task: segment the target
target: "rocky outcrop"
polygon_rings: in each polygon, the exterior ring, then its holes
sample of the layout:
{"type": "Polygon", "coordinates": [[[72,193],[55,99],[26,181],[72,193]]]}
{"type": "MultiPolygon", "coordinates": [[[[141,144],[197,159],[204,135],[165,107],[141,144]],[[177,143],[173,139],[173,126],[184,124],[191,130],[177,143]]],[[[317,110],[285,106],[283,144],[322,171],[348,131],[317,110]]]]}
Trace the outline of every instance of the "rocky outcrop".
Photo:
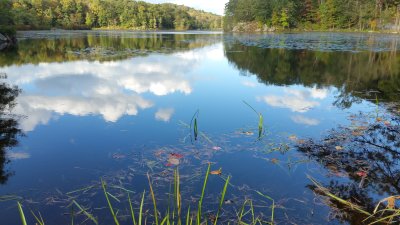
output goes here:
{"type": "Polygon", "coordinates": [[[242,22],[237,24],[233,27],[232,32],[273,32],[277,30],[275,27],[269,27],[266,25],[260,25],[259,23],[255,22],[242,22]]]}

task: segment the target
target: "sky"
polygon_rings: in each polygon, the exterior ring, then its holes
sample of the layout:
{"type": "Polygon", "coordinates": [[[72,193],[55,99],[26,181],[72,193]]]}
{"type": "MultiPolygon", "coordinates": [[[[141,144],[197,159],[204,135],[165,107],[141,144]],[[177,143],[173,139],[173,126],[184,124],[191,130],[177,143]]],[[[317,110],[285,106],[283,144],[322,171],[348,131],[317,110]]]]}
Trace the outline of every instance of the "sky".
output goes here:
{"type": "Polygon", "coordinates": [[[221,15],[223,15],[224,11],[224,7],[228,0],[145,0],[145,1],[153,3],[167,3],[165,2],[183,5],[195,8],[196,9],[200,9],[208,12],[212,12],[221,15]]]}

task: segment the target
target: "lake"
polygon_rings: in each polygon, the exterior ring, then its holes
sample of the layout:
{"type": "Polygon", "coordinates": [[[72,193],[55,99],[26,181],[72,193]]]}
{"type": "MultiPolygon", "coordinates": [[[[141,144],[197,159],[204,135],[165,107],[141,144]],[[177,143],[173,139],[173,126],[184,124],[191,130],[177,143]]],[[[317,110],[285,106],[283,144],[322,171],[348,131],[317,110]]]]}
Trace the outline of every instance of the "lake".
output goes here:
{"type": "Polygon", "coordinates": [[[0,53],[1,92],[0,189],[1,225],[21,224],[17,202],[22,204],[29,224],[35,224],[34,214],[49,224],[114,224],[114,220],[105,196],[109,198],[120,224],[132,224],[128,194],[137,215],[144,190],[143,214],[149,224],[155,221],[152,197],[149,187],[150,178],[161,220],[169,212],[181,210],[181,216],[184,221],[190,205],[190,217],[195,218],[208,165],[210,169],[202,203],[202,219],[221,224],[236,224],[240,214],[247,224],[255,217],[266,224],[272,221],[277,224],[364,224],[365,215],[327,197],[327,191],[373,212],[380,199],[400,194],[400,158],[399,109],[397,105],[400,99],[400,36],[387,34],[341,33],[224,34],[217,32],[44,31],[18,32],[19,47],[0,53]],[[221,194],[226,184],[226,193],[221,202],[221,194]],[[178,173],[180,194],[176,194],[178,173]],[[103,191],[102,182],[108,186],[103,191]]]}

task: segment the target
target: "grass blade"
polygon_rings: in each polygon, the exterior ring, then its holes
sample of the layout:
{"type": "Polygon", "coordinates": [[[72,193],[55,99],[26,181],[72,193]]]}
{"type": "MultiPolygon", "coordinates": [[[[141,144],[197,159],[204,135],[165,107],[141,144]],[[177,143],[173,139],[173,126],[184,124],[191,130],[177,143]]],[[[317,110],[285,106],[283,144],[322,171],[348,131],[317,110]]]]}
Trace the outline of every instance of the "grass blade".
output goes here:
{"type": "Polygon", "coordinates": [[[96,219],[82,207],[74,200],[73,199],[73,204],[75,204],[78,208],[79,209],[91,220],[97,225],[98,225],[98,223],[97,219],[96,219]]]}
{"type": "Polygon", "coordinates": [[[136,225],[136,221],[134,212],[131,200],[129,193],[128,191],[128,198],[130,209],[132,219],[133,225],[136,225]]]}
{"type": "Polygon", "coordinates": [[[206,185],[207,183],[210,170],[211,165],[209,162],[208,166],[204,181],[201,195],[198,205],[197,220],[197,225],[200,225],[201,221],[202,211],[202,204],[205,193],[206,185]]]}
{"type": "Polygon", "coordinates": [[[197,118],[195,118],[194,121],[194,136],[195,140],[197,140],[198,132],[197,122],[197,118]]]}
{"type": "Polygon", "coordinates": [[[142,215],[144,202],[145,192],[145,190],[142,195],[141,203],[140,205],[139,212],[138,225],[142,225],[142,215]]]}
{"type": "Polygon", "coordinates": [[[176,201],[176,205],[178,220],[178,225],[181,225],[181,200],[180,187],[180,183],[179,170],[177,169],[175,169],[174,178],[174,182],[175,186],[174,190],[176,201]]]}
{"type": "Polygon", "coordinates": [[[263,117],[261,113],[259,114],[259,118],[258,131],[259,129],[258,135],[258,139],[261,139],[263,134],[263,117]]]}
{"type": "Polygon", "coordinates": [[[186,225],[189,225],[190,223],[190,207],[189,205],[186,217],[186,225]]]}
{"type": "Polygon", "coordinates": [[[271,222],[269,223],[274,224],[274,217],[275,211],[274,213],[275,207],[275,203],[274,199],[269,196],[266,195],[258,191],[255,192],[267,199],[271,201],[272,201],[271,212],[271,222]]]}
{"type": "Polygon", "coordinates": [[[216,225],[218,220],[219,215],[222,208],[222,206],[224,202],[225,196],[229,182],[230,178],[230,176],[228,176],[221,194],[221,197],[218,209],[214,223],[214,225],[216,225]]]}
{"type": "Polygon", "coordinates": [[[147,175],[150,189],[150,191],[152,198],[154,208],[155,224],[158,225],[158,213],[156,203],[155,195],[153,190],[151,181],[150,176],[147,172],[147,175]]]}
{"type": "Polygon", "coordinates": [[[44,222],[42,217],[39,211],[38,215],[39,213],[39,217],[31,210],[31,213],[34,217],[36,221],[39,225],[44,225],[44,222]],[[40,217],[40,219],[38,218],[40,217]]]}
{"type": "Polygon", "coordinates": [[[27,225],[26,219],[23,211],[22,206],[20,203],[21,202],[17,202],[18,207],[21,220],[21,221],[23,225],[27,225]]]}
{"type": "Polygon", "coordinates": [[[109,208],[113,218],[116,225],[120,225],[119,224],[118,220],[111,203],[109,198],[108,193],[106,190],[105,183],[103,180],[101,180],[102,188],[104,192],[105,197],[107,201],[109,208]]]}
{"type": "Polygon", "coordinates": [[[259,118],[258,127],[258,140],[260,140],[262,138],[263,134],[263,115],[255,110],[250,104],[243,100],[244,104],[245,104],[256,113],[259,118]]]}

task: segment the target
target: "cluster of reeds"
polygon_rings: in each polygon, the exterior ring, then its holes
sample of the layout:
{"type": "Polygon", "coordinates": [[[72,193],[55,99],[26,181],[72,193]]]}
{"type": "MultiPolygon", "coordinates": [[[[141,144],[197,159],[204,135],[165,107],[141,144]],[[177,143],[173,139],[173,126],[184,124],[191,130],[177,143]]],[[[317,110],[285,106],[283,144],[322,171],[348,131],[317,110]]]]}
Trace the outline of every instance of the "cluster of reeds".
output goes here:
{"type": "MultiPolygon", "coordinates": [[[[211,165],[209,164],[206,172],[200,197],[198,202],[196,211],[192,211],[189,205],[187,209],[186,215],[182,215],[182,203],[180,183],[180,177],[178,168],[175,169],[174,174],[174,184],[173,199],[173,205],[172,210],[169,205],[163,216],[157,209],[157,202],[150,175],[147,174],[149,190],[152,200],[154,217],[150,223],[144,211],[145,197],[146,191],[143,192],[141,199],[138,214],[134,209],[128,189],[127,193],[131,220],[133,225],[143,225],[147,223],[157,225],[196,225],[213,224],[213,225],[225,223],[226,222],[220,222],[219,223],[228,187],[230,183],[230,175],[225,179],[225,183],[222,189],[216,214],[211,218],[204,215],[202,211],[204,198],[210,172],[211,165]]],[[[255,216],[255,212],[252,201],[248,199],[245,200],[240,210],[236,213],[237,219],[228,221],[227,223],[246,225],[267,224],[274,225],[274,214],[275,204],[273,199],[257,191],[258,194],[271,201],[272,201],[271,211],[271,217],[269,221],[264,221],[261,216],[255,216]],[[251,217],[245,221],[245,218],[251,217]]],[[[101,179],[101,185],[110,213],[115,225],[120,225],[120,221],[118,217],[118,211],[113,205],[113,201],[120,202],[118,198],[112,194],[107,189],[107,183],[101,179]]],[[[99,223],[98,219],[86,209],[79,204],[76,200],[73,200],[69,206],[75,206],[79,211],[71,213],[71,225],[74,225],[74,218],[78,215],[82,215],[95,224],[98,225],[99,223]]],[[[24,225],[28,225],[21,203],[18,201],[17,203],[22,223],[24,225]]],[[[40,213],[37,215],[32,210],[31,212],[35,220],[37,225],[46,225],[40,213]]]]}

